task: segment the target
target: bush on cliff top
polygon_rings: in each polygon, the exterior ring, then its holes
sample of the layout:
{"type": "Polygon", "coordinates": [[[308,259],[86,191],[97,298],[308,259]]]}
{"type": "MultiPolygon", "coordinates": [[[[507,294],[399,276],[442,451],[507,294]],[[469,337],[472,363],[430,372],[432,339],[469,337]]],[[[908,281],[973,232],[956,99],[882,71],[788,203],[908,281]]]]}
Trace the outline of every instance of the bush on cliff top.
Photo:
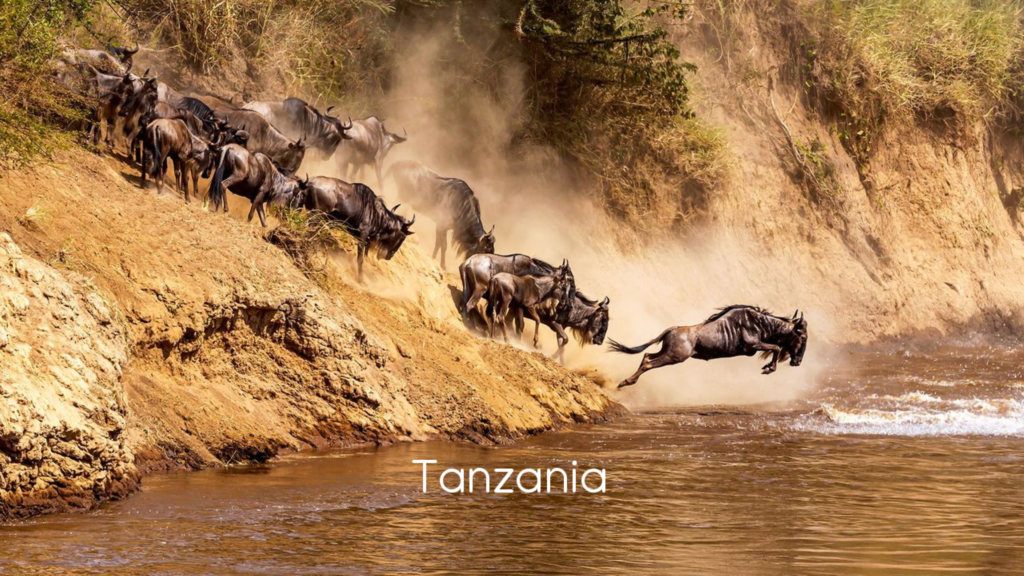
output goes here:
{"type": "Polygon", "coordinates": [[[53,60],[62,49],[59,39],[69,28],[87,21],[94,6],[94,0],[5,0],[0,3],[0,167],[10,167],[23,164],[39,154],[47,155],[57,142],[55,127],[64,127],[83,117],[83,107],[80,100],[57,83],[53,74],[53,60]]]}
{"type": "Polygon", "coordinates": [[[816,41],[807,47],[810,60],[812,88],[840,107],[851,118],[852,136],[859,130],[876,128],[888,122],[917,118],[971,118],[986,115],[1007,101],[1022,83],[1014,70],[1022,55],[1022,4],[1017,0],[801,0],[801,8],[811,16],[816,41]]]}

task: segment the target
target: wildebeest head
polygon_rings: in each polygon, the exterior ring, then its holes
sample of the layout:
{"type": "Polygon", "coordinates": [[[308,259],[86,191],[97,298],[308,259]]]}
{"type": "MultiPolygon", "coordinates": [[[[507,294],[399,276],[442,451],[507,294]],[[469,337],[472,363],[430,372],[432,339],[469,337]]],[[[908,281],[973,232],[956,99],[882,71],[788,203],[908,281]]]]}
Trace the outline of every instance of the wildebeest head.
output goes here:
{"type": "Polygon", "coordinates": [[[791,357],[790,365],[795,367],[800,365],[806,350],[808,338],[808,325],[803,314],[798,310],[794,312],[791,322],[794,326],[793,332],[784,347],[784,352],[788,352],[791,357]]]}
{"type": "MultiPolygon", "coordinates": [[[[134,79],[129,81],[128,94],[126,105],[122,107],[118,114],[122,117],[133,117],[137,115],[143,115],[154,108],[158,99],[158,87],[157,76],[149,78],[140,78],[141,84],[136,92],[134,89],[134,79]]],[[[128,74],[124,78],[130,79],[132,75],[128,74]]]]}
{"type": "Polygon", "coordinates": [[[133,50],[126,47],[110,46],[107,47],[107,51],[112,55],[119,59],[127,68],[130,72],[133,64],[133,56],[140,50],[137,41],[133,50]]]}
{"type": "Polygon", "coordinates": [[[381,144],[381,150],[382,154],[386,154],[394,144],[406,142],[408,137],[406,130],[403,129],[404,136],[398,136],[397,134],[389,132],[381,120],[381,129],[383,140],[381,144]]]}
{"type": "Polygon", "coordinates": [[[416,219],[415,214],[411,219],[407,219],[397,214],[396,212],[400,205],[397,205],[389,211],[383,205],[381,200],[381,207],[391,215],[397,225],[389,226],[378,235],[377,243],[379,247],[378,255],[386,260],[391,260],[404,242],[406,238],[414,233],[411,228],[416,219]]]}
{"type": "Polygon", "coordinates": [[[324,149],[333,152],[342,140],[351,140],[352,136],[347,132],[354,126],[350,116],[347,126],[340,118],[329,115],[334,106],[329,106],[325,111],[323,117],[333,129],[322,137],[324,149]]]}
{"type": "Polygon", "coordinates": [[[495,247],[494,224],[492,228],[485,234],[480,237],[476,247],[472,254],[493,254],[495,251],[495,247]]]}
{"type": "Polygon", "coordinates": [[[596,305],[595,312],[590,318],[587,327],[586,332],[592,336],[591,343],[595,345],[602,345],[608,329],[609,321],[609,298],[605,297],[601,302],[596,305]]]}
{"type": "Polygon", "coordinates": [[[288,174],[293,174],[299,167],[302,161],[305,151],[305,137],[301,137],[298,141],[289,143],[286,151],[280,155],[279,161],[282,168],[283,173],[288,174]]]}

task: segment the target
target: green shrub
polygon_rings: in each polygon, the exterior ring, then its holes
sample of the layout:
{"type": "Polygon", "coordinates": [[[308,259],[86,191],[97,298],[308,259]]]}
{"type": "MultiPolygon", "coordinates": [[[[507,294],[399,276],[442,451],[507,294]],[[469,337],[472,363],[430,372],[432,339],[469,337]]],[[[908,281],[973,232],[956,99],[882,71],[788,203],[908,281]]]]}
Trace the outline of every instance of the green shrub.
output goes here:
{"type": "Polygon", "coordinates": [[[60,36],[73,26],[87,21],[94,7],[94,0],[4,0],[0,5],[0,167],[11,167],[23,164],[38,155],[48,155],[54,146],[61,142],[61,133],[54,128],[66,127],[84,116],[84,107],[81,101],[57,82],[54,75],[54,59],[63,49],[59,41],[60,36]]]}

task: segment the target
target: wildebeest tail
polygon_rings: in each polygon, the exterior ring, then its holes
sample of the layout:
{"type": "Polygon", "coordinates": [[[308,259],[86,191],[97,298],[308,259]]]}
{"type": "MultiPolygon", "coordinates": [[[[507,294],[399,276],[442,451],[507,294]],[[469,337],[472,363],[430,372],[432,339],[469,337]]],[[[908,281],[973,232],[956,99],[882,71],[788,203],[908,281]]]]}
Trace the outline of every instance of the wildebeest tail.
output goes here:
{"type": "Polygon", "coordinates": [[[609,338],[609,344],[612,351],[628,354],[637,354],[642,352],[650,346],[663,340],[665,337],[671,330],[671,328],[665,330],[657,337],[643,344],[633,347],[628,347],[614,340],[609,338]]]}
{"type": "Polygon", "coordinates": [[[469,298],[468,271],[464,261],[459,267],[461,281],[462,283],[462,291],[460,305],[460,311],[464,314],[468,313],[467,307],[469,298]]]}
{"type": "Polygon", "coordinates": [[[148,173],[150,177],[156,178],[160,172],[160,165],[163,161],[161,157],[159,138],[153,137],[153,134],[149,134],[144,145],[148,144],[150,153],[150,163],[148,167],[148,173]]]}
{"type": "Polygon", "coordinates": [[[209,188],[209,199],[213,206],[215,211],[220,209],[222,205],[226,200],[222,184],[225,174],[226,155],[228,148],[226,147],[221,150],[220,156],[218,160],[216,169],[209,188]]]}

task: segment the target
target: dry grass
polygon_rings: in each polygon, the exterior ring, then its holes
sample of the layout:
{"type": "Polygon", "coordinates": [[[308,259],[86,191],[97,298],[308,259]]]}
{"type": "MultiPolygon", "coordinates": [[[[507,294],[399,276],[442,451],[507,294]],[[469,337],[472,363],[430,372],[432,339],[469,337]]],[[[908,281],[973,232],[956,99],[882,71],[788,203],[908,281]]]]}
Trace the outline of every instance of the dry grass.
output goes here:
{"type": "MultiPolygon", "coordinates": [[[[847,116],[841,136],[853,141],[863,141],[861,130],[869,131],[890,122],[918,118],[971,118],[985,115],[1012,93],[1019,82],[1012,71],[1022,55],[1022,4],[1017,0],[880,0],[824,1],[800,0],[800,8],[810,16],[817,38],[806,46],[812,89],[840,107],[847,116]]],[[[870,142],[861,142],[862,152],[869,152],[870,142]]]]}
{"type": "Polygon", "coordinates": [[[266,239],[286,252],[303,274],[322,288],[326,290],[331,287],[331,277],[328,270],[330,252],[340,249],[351,237],[342,229],[341,225],[324,214],[316,211],[303,211],[275,207],[272,212],[280,220],[280,224],[266,234],[266,239]]]}
{"type": "Polygon", "coordinates": [[[44,206],[39,199],[31,205],[23,215],[17,217],[16,220],[19,224],[27,228],[33,228],[38,229],[39,225],[50,215],[50,209],[44,206]]]}

